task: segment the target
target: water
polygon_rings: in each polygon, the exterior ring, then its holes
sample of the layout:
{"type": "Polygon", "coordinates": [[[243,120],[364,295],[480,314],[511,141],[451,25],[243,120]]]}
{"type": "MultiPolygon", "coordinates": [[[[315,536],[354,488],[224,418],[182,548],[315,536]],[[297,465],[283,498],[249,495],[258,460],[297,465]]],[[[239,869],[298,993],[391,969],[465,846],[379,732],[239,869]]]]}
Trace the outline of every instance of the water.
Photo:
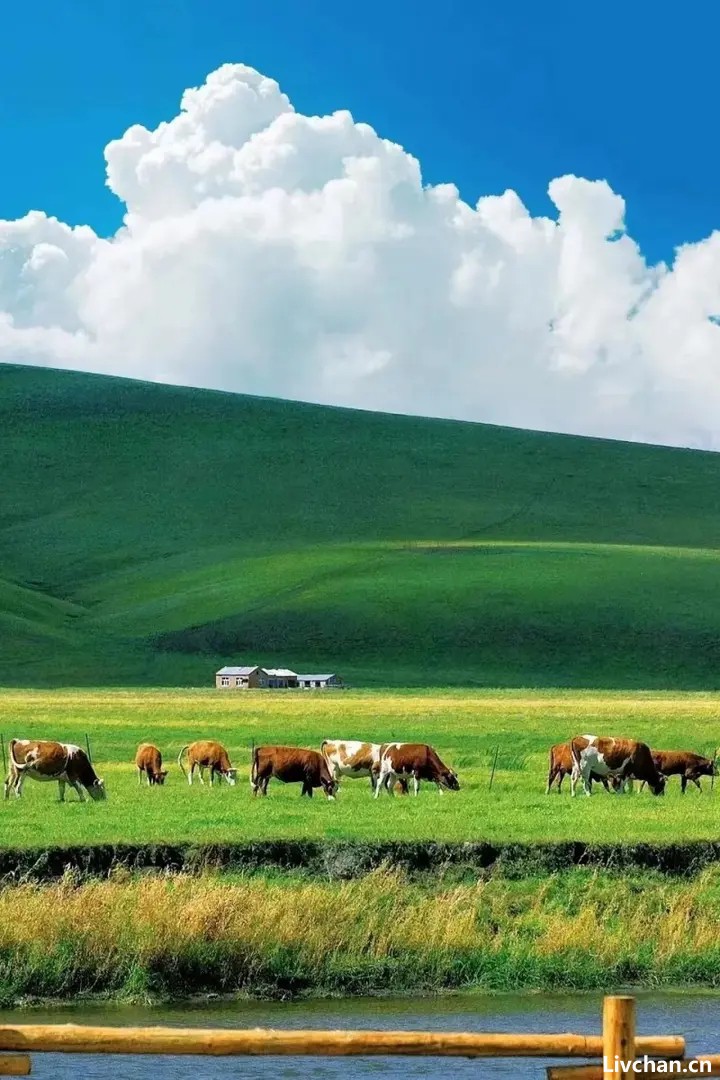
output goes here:
{"type": "MultiPolygon", "coordinates": [[[[269,1003],[241,1002],[159,1009],[106,1006],[0,1012],[0,1023],[74,1023],[100,1025],[231,1027],[477,1031],[600,1033],[601,996],[544,994],[536,996],[460,996],[437,999],[386,999],[269,1003]]],[[[351,1075],[353,1080],[424,1078],[431,1080],[468,1080],[479,1076],[497,1079],[544,1077],[545,1060],[476,1060],[428,1058],[219,1058],[41,1054],[33,1056],[33,1076],[41,1080],[77,1080],[78,1075],[104,1080],[195,1080],[200,1070],[204,1078],[264,1078],[338,1080],[351,1075]]],[[[638,1033],[643,1034],[684,1034],[689,1053],[720,1052],[720,995],[694,994],[638,994],[638,1033]]]]}

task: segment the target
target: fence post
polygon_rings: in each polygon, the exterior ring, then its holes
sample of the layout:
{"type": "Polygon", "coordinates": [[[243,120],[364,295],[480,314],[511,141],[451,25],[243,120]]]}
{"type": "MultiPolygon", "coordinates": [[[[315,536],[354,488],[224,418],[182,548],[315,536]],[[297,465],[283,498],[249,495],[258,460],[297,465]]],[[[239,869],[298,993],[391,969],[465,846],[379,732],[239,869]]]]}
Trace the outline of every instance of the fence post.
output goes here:
{"type": "Polygon", "coordinates": [[[495,773],[497,761],[499,753],[499,745],[497,745],[495,753],[491,773],[489,784],[489,791],[491,791],[495,773]]]}
{"type": "Polygon", "coordinates": [[[616,1067],[616,1059],[625,1062],[635,1061],[635,999],[630,996],[606,996],[603,1002],[603,1080],[616,1080],[623,1071],[616,1067]]]}

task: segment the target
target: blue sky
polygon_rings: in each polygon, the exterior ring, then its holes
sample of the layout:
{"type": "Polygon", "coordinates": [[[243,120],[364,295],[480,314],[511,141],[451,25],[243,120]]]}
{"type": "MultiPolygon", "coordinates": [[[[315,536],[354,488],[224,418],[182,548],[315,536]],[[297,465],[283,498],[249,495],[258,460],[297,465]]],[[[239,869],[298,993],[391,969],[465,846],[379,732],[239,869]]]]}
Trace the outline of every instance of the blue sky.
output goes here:
{"type": "Polygon", "coordinates": [[[419,157],[426,182],[454,181],[467,200],[513,187],[533,213],[552,212],[545,190],[550,179],[569,171],[588,178],[605,178],[628,202],[628,227],[650,260],[671,256],[674,245],[703,238],[717,225],[720,150],[715,119],[720,5],[691,2],[661,8],[644,0],[629,3],[525,2],[479,3],[451,0],[422,11],[416,3],[370,0],[364,4],[275,2],[247,4],[222,0],[126,0],[121,5],[107,0],[33,1],[3,8],[4,47],[0,76],[0,218],[14,218],[39,207],[71,223],[88,223],[106,235],[119,225],[122,204],[104,188],[103,146],[136,121],[151,127],[175,114],[182,89],[197,84],[224,61],[243,61],[278,80],[298,111],[323,114],[343,107],[419,157]]]}

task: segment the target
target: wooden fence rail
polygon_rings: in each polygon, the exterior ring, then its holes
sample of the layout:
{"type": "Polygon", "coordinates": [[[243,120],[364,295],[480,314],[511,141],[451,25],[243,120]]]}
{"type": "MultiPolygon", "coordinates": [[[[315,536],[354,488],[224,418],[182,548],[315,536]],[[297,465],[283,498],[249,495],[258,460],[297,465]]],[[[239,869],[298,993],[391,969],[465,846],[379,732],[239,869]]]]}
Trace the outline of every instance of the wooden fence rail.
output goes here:
{"type": "MultiPolygon", "coordinates": [[[[621,1075],[614,1066],[616,1056],[627,1062],[637,1058],[684,1059],[686,1042],[682,1036],[635,1036],[635,1000],[630,997],[605,997],[603,1009],[603,1030],[601,1035],[555,1034],[503,1034],[426,1032],[233,1029],[95,1027],[74,1025],[0,1024],[0,1075],[29,1075],[33,1053],[241,1056],[278,1055],[329,1056],[427,1056],[477,1058],[500,1057],[601,1059],[602,1063],[549,1067],[546,1074],[553,1080],[604,1080],[621,1075]]],[[[720,1055],[698,1059],[711,1066],[689,1074],[720,1075],[720,1055]]]]}

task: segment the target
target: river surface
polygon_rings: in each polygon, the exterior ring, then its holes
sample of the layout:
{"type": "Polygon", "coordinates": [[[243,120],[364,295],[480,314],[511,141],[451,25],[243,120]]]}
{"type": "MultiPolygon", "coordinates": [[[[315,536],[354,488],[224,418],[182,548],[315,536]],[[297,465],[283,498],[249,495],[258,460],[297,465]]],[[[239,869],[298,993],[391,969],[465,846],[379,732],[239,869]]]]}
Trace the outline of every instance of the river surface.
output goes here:
{"type": "MultiPolygon", "coordinates": [[[[0,1012],[0,1023],[73,1023],[99,1025],[238,1027],[475,1031],[496,1032],[573,1032],[579,1034],[600,1034],[601,997],[593,995],[542,995],[532,996],[492,996],[470,995],[430,998],[319,1001],[291,1003],[238,1002],[173,1008],[87,1006],[0,1012]]],[[[78,1076],[98,1080],[189,1080],[240,1077],[255,1080],[270,1076],[284,1080],[312,1077],[316,1080],[360,1080],[420,1078],[431,1080],[464,1080],[471,1077],[503,1078],[544,1077],[546,1060],[477,1060],[397,1057],[377,1058],[222,1058],[33,1054],[33,1076],[41,1080],[77,1080],[78,1076]]],[[[684,1034],[689,1053],[720,1052],[720,996],[707,993],[638,994],[638,1034],[684,1034]]]]}

